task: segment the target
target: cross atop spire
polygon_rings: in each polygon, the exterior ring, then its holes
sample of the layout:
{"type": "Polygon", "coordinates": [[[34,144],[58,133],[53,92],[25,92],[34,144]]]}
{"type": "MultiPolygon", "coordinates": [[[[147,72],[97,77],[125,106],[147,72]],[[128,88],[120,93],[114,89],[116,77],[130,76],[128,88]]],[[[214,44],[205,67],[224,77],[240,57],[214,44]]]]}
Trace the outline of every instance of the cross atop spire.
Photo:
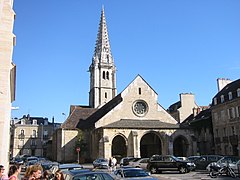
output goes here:
{"type": "Polygon", "coordinates": [[[97,38],[96,43],[93,60],[96,63],[113,63],[113,58],[111,52],[110,44],[109,40],[107,27],[105,15],[104,10],[104,6],[102,6],[101,16],[99,26],[97,38]]]}

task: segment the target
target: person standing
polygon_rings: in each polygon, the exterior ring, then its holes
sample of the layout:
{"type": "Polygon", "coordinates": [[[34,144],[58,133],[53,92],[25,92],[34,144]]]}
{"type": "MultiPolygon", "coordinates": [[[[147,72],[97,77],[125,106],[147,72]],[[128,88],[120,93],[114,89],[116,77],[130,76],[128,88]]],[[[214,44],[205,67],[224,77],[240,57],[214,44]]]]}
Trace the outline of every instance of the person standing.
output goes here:
{"type": "Polygon", "coordinates": [[[116,158],[114,156],[112,159],[112,166],[114,172],[116,170],[117,162],[116,158]]]}
{"type": "Polygon", "coordinates": [[[19,165],[14,165],[10,166],[8,174],[9,178],[9,180],[18,180],[18,177],[21,171],[21,166],[19,165]]]}
{"type": "Polygon", "coordinates": [[[4,174],[4,171],[5,169],[3,165],[0,165],[0,180],[7,180],[8,178],[8,176],[4,174]]]}
{"type": "Polygon", "coordinates": [[[110,157],[108,161],[108,164],[109,172],[112,172],[112,157],[110,157]]]}

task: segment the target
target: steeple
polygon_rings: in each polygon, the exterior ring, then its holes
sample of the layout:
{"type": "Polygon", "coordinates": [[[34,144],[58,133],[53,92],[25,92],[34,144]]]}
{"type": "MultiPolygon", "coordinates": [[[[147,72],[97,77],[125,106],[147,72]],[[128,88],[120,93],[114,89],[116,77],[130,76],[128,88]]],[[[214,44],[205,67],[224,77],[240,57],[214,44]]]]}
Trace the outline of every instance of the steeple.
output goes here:
{"type": "Polygon", "coordinates": [[[98,32],[96,43],[93,60],[96,63],[102,62],[103,63],[113,63],[113,57],[112,57],[110,45],[108,33],[106,21],[104,10],[104,7],[102,7],[101,15],[98,32]]]}
{"type": "Polygon", "coordinates": [[[89,103],[90,107],[97,108],[99,108],[106,103],[116,96],[116,66],[115,68],[113,57],[112,57],[110,45],[108,33],[106,21],[104,10],[104,8],[102,8],[100,21],[98,31],[95,49],[91,64],[89,68],[90,76],[90,82],[89,103]]]}

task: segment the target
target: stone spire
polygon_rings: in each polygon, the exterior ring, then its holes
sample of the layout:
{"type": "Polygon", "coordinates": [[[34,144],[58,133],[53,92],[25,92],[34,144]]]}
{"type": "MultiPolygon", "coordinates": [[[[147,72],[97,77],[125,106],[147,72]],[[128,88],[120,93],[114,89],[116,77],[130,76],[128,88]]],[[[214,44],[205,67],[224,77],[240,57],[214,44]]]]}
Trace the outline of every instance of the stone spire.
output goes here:
{"type": "Polygon", "coordinates": [[[104,8],[102,8],[100,22],[97,37],[95,49],[94,54],[92,61],[92,62],[89,68],[90,76],[90,82],[89,103],[90,107],[97,108],[99,108],[116,96],[116,69],[111,52],[108,34],[105,16],[104,12],[104,8]]]}
{"type": "Polygon", "coordinates": [[[104,11],[104,7],[102,7],[100,22],[98,32],[96,43],[93,60],[95,64],[96,63],[113,63],[113,58],[111,52],[110,44],[109,40],[107,27],[105,15],[104,11]]]}

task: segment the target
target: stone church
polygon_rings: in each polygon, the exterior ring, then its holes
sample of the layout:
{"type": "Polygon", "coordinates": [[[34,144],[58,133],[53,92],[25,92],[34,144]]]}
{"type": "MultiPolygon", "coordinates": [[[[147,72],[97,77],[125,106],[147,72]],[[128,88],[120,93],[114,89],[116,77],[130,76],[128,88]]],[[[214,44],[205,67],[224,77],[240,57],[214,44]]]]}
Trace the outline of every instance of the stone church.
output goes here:
{"type": "Polygon", "coordinates": [[[53,137],[53,142],[52,146],[54,154],[54,159],[60,162],[70,162],[77,161],[78,153],[80,153],[80,159],[90,162],[96,158],[101,157],[108,158],[112,156],[119,158],[128,156],[141,157],[149,157],[154,154],[173,154],[177,156],[187,156],[196,154],[197,144],[193,137],[192,129],[187,127],[182,128],[181,123],[158,103],[158,94],[154,90],[144,79],[141,75],[137,75],[121,93],[117,94],[116,83],[116,68],[111,50],[105,16],[104,9],[102,9],[96,44],[95,50],[91,64],[89,68],[90,76],[89,106],[71,105],[69,115],[61,127],[56,132],[53,137]],[[77,147],[81,151],[79,152],[76,151],[77,147]]]}

